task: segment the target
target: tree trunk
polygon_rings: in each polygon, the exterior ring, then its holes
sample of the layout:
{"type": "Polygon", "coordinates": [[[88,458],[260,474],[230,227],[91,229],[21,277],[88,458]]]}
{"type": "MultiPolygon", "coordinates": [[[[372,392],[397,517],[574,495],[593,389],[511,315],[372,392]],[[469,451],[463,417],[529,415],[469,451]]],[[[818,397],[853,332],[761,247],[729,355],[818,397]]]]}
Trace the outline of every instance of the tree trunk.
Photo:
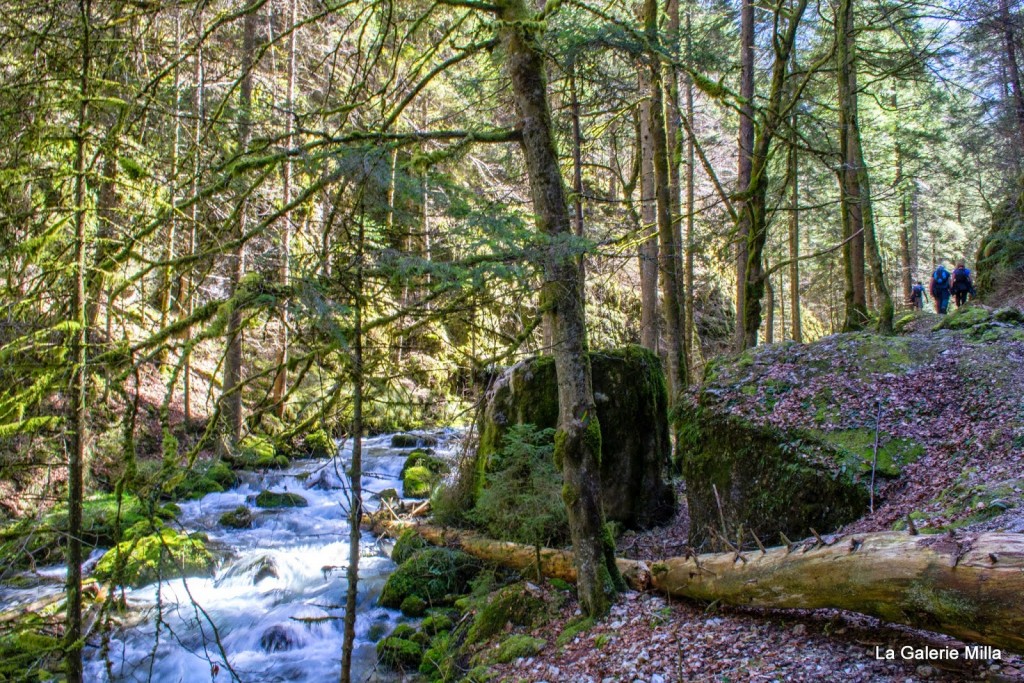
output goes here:
{"type": "MultiPolygon", "coordinates": [[[[754,84],[754,8],[752,0],[741,0],[740,58],[741,63],[740,92],[741,96],[738,147],[737,190],[746,193],[751,184],[754,147],[754,113],[753,108],[754,84]]],[[[737,220],[736,239],[736,325],[734,345],[737,352],[747,348],[748,342],[745,328],[747,288],[748,240],[751,228],[747,205],[748,201],[736,201],[737,220]]]]}
{"type": "Polygon", "coordinates": [[[75,325],[70,341],[72,372],[68,404],[71,413],[68,455],[68,524],[66,592],[67,607],[64,644],[66,676],[69,683],[81,683],[83,675],[81,655],[83,634],[82,625],[82,512],[87,435],[87,344],[88,338],[86,285],[87,219],[86,215],[87,181],[86,143],[88,132],[88,107],[91,96],[90,79],[92,49],[91,0],[80,0],[79,7],[82,27],[78,122],[74,137],[75,161],[74,253],[75,263],[71,318],[75,325]]]}
{"type": "Polygon", "coordinates": [[[365,236],[364,216],[360,213],[357,237],[354,292],[352,356],[353,414],[351,433],[352,443],[352,459],[349,472],[350,485],[349,518],[350,523],[346,602],[343,639],[341,683],[350,683],[352,656],[354,651],[358,586],[362,509],[362,491],[361,487],[362,467],[363,399],[364,382],[363,367],[363,329],[364,246],[365,236]]]}
{"type": "Polygon", "coordinates": [[[846,312],[843,331],[862,330],[867,320],[867,310],[864,253],[865,242],[859,197],[859,185],[856,180],[856,154],[850,143],[852,139],[850,132],[856,113],[852,108],[856,91],[856,73],[854,69],[853,0],[840,0],[836,18],[837,53],[839,97],[839,115],[841,166],[839,177],[844,246],[843,250],[846,281],[846,312]]]}
{"type": "Polygon", "coordinates": [[[1014,102],[1015,119],[1018,130],[1018,149],[1024,150],[1024,93],[1021,86],[1020,71],[1016,54],[1016,39],[1010,11],[1010,0],[1000,0],[1000,15],[1003,31],[1003,39],[1009,73],[1008,78],[1014,102]]]}
{"type": "Polygon", "coordinates": [[[767,302],[767,309],[764,323],[765,329],[765,343],[770,344],[774,343],[775,311],[776,302],[775,295],[775,291],[772,285],[771,276],[769,276],[764,279],[767,302]]]}
{"type": "MultiPolygon", "coordinates": [[[[658,258],[665,326],[664,337],[667,349],[667,373],[670,405],[674,405],[678,394],[687,384],[687,367],[683,344],[683,319],[681,281],[681,239],[676,236],[678,225],[673,220],[670,193],[669,162],[669,151],[665,128],[665,109],[663,99],[662,67],[657,55],[648,55],[649,63],[651,124],[659,246],[658,258]]],[[[652,45],[658,45],[657,0],[644,0],[645,34],[652,45]]]]}
{"type": "MultiPolygon", "coordinates": [[[[638,244],[638,255],[640,267],[641,301],[641,344],[658,355],[660,345],[658,301],[658,242],[656,230],[657,214],[655,195],[654,149],[651,125],[651,100],[645,97],[639,104],[640,116],[638,147],[641,159],[640,185],[641,189],[641,216],[643,233],[649,235],[638,244]]],[[[647,70],[641,68],[639,81],[641,92],[650,92],[651,87],[647,70]]]]}
{"type": "MultiPolygon", "coordinates": [[[[190,256],[194,254],[197,242],[199,222],[199,181],[201,170],[201,145],[204,115],[204,73],[202,41],[204,27],[202,8],[197,8],[195,14],[196,32],[196,44],[194,49],[193,144],[192,175],[190,182],[191,207],[187,251],[190,256]]],[[[185,422],[190,422],[192,418],[191,404],[192,394],[191,385],[192,365],[191,361],[193,328],[189,325],[185,331],[186,339],[182,350],[183,356],[183,401],[185,422]]],[[[182,274],[179,285],[179,300],[185,300],[184,317],[189,318],[193,312],[195,302],[193,266],[189,266],[187,271],[182,274]]]]}
{"type": "MultiPolygon", "coordinates": [[[[1016,652],[1024,652],[1024,534],[990,533],[960,537],[909,535],[895,531],[828,537],[826,545],[812,538],[797,544],[760,550],[677,557],[651,563],[617,558],[618,570],[632,588],[678,597],[745,607],[792,609],[843,609],[1016,652]]],[[[457,547],[476,557],[521,570],[536,571],[538,555],[544,576],[573,581],[576,577],[571,552],[548,549],[497,541],[476,534],[428,525],[414,525],[416,532],[432,543],[457,547]]]]}
{"type": "MultiPolygon", "coordinates": [[[[789,171],[792,183],[789,228],[789,267],[792,338],[796,343],[803,343],[802,332],[799,280],[800,276],[799,257],[800,252],[799,245],[800,228],[799,223],[799,169],[797,148],[794,143],[789,149],[788,162],[790,167],[789,171]]],[[[792,118],[792,127],[796,132],[797,118],[795,112],[792,118]]]]}
{"type": "MultiPolygon", "coordinates": [[[[684,311],[685,315],[684,332],[687,343],[689,367],[688,374],[693,367],[696,359],[698,344],[695,325],[695,280],[694,276],[695,240],[695,146],[693,137],[687,134],[686,151],[686,245],[684,275],[684,311]]],[[[693,121],[694,113],[694,87],[691,77],[686,77],[686,113],[687,121],[693,121]]],[[[686,60],[692,59],[692,28],[689,7],[686,16],[686,60]]]]}
{"type": "Polygon", "coordinates": [[[855,293],[859,281],[864,306],[863,312],[858,308],[861,302],[854,298],[854,311],[848,311],[847,320],[851,330],[864,326],[854,318],[860,314],[866,319],[867,294],[864,279],[864,256],[866,252],[879,301],[879,332],[892,333],[894,308],[884,274],[876,238],[871,200],[869,174],[864,160],[859,127],[856,52],[853,0],[840,0],[838,17],[840,121],[840,129],[842,137],[843,164],[841,189],[849,234],[857,236],[850,243],[856,244],[851,252],[855,293]]]}
{"type": "MultiPolygon", "coordinates": [[[[290,156],[285,160],[282,172],[282,203],[285,210],[281,225],[281,251],[280,280],[282,285],[287,287],[290,277],[290,246],[292,231],[292,212],[288,207],[292,200],[292,160],[290,156]]],[[[291,149],[294,145],[295,118],[293,113],[296,63],[296,51],[298,0],[292,0],[288,55],[286,101],[285,112],[287,121],[286,126],[286,148],[291,149]]],[[[287,389],[287,373],[289,337],[288,330],[289,319],[287,306],[282,304],[280,309],[281,327],[278,341],[280,348],[278,358],[278,367],[273,386],[272,398],[277,416],[283,418],[285,411],[285,396],[287,389]]]]}
{"type": "MultiPolygon", "coordinates": [[[[681,170],[683,150],[680,109],[679,73],[674,63],[670,62],[666,67],[667,78],[665,92],[666,139],[667,143],[670,207],[672,226],[673,255],[676,284],[676,295],[681,310],[678,331],[682,359],[684,384],[689,382],[689,369],[692,363],[691,337],[688,333],[687,321],[688,315],[686,302],[687,296],[686,277],[684,269],[684,247],[682,227],[681,170]]],[[[680,51],[680,15],[679,0],[666,0],[667,33],[672,55],[678,56],[680,51]]]]}
{"type": "Polygon", "coordinates": [[[555,460],[562,470],[564,480],[563,495],[566,506],[578,575],[578,591],[582,610],[591,616],[607,613],[617,574],[605,527],[600,498],[600,427],[596,415],[587,348],[579,257],[563,246],[572,229],[551,121],[543,59],[532,17],[523,0],[501,0],[499,31],[522,131],[522,147],[527,166],[536,224],[550,239],[541,298],[551,336],[558,388],[559,418],[555,438],[555,460]]]}
{"type": "MultiPolygon", "coordinates": [[[[221,399],[221,409],[225,427],[226,446],[234,448],[241,439],[243,426],[242,379],[243,345],[242,311],[235,301],[230,310],[226,332],[227,346],[224,364],[223,392],[221,399]]],[[[242,66],[243,73],[239,93],[238,154],[246,154],[251,137],[254,59],[256,50],[256,20],[255,9],[251,9],[244,18],[243,29],[242,66]]],[[[230,295],[234,298],[245,272],[244,243],[240,241],[234,253],[230,255],[230,295]]],[[[238,225],[235,238],[241,240],[247,231],[248,201],[247,190],[243,187],[238,202],[238,225]]]]}

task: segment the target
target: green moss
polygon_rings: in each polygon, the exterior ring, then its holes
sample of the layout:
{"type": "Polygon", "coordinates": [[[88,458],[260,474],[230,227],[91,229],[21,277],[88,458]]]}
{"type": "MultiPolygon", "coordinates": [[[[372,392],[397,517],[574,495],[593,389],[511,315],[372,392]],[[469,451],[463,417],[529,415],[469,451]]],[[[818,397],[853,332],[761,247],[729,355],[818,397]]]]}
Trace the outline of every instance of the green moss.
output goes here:
{"type": "Polygon", "coordinates": [[[436,635],[440,632],[445,631],[450,631],[453,627],[453,622],[451,618],[443,614],[434,614],[424,619],[421,625],[421,630],[431,635],[436,635]]]}
{"type": "Polygon", "coordinates": [[[251,528],[253,520],[253,516],[251,511],[248,507],[243,505],[222,514],[219,519],[219,524],[230,528],[241,529],[251,528]]]}
{"type": "Polygon", "coordinates": [[[430,496],[432,485],[435,479],[435,475],[428,469],[422,466],[414,466],[409,468],[404,472],[403,479],[403,491],[406,498],[426,498],[430,496]]]}
{"type": "Polygon", "coordinates": [[[268,439],[260,436],[252,435],[243,438],[239,445],[237,453],[230,456],[229,461],[237,467],[246,468],[267,468],[275,466],[276,450],[274,444],[268,439]]]}
{"type": "Polygon", "coordinates": [[[560,429],[555,431],[553,439],[553,462],[556,468],[560,471],[564,471],[564,460],[566,452],[566,447],[568,436],[566,432],[560,429]]]}
{"type": "Polygon", "coordinates": [[[416,629],[411,625],[402,623],[404,624],[398,624],[389,635],[397,638],[409,640],[416,633],[416,629]]]}
{"type": "Polygon", "coordinates": [[[414,670],[418,668],[422,659],[423,653],[419,645],[409,640],[393,636],[389,636],[378,643],[376,649],[379,662],[388,667],[403,670],[414,670]]]}
{"type": "Polygon", "coordinates": [[[378,621],[373,623],[368,630],[367,635],[368,640],[375,643],[381,640],[387,631],[388,625],[386,621],[378,621]]]}
{"type": "Polygon", "coordinates": [[[265,490],[259,493],[254,500],[257,507],[273,509],[280,508],[307,507],[308,503],[305,498],[298,494],[287,492],[276,492],[265,490]]]}
{"type": "Polygon", "coordinates": [[[461,671],[458,665],[459,656],[459,650],[456,639],[447,632],[443,632],[436,635],[431,641],[428,648],[424,653],[419,668],[419,673],[427,677],[431,681],[447,682],[458,680],[461,671]]]}
{"type": "Polygon", "coordinates": [[[430,546],[414,529],[405,529],[399,535],[391,554],[391,559],[397,564],[401,565],[407,560],[416,552],[430,546]]]}
{"type": "Polygon", "coordinates": [[[426,548],[415,553],[404,562],[388,578],[379,598],[379,604],[388,607],[399,607],[408,596],[414,595],[431,605],[443,604],[454,596],[466,592],[470,581],[480,570],[480,565],[475,559],[459,551],[441,548],[426,548]]]}
{"type": "Polygon", "coordinates": [[[102,581],[115,580],[118,584],[136,587],[148,584],[157,580],[191,576],[206,576],[212,572],[213,558],[206,549],[202,537],[180,534],[173,529],[165,528],[155,534],[119,544],[103,556],[97,565],[94,574],[97,579],[102,581]]]}
{"type": "Polygon", "coordinates": [[[466,642],[471,644],[483,641],[498,633],[508,624],[530,627],[547,611],[543,600],[533,595],[522,582],[504,588],[490,595],[486,605],[477,613],[467,633],[466,642]]]}
{"type": "Polygon", "coordinates": [[[955,330],[961,330],[973,327],[984,323],[990,320],[992,316],[991,311],[984,307],[972,305],[968,305],[957,309],[943,318],[932,330],[936,331],[944,329],[955,330]]]}
{"type": "Polygon", "coordinates": [[[304,452],[311,457],[328,457],[333,456],[337,448],[335,443],[328,432],[321,428],[313,431],[307,434],[304,439],[304,452]]]}
{"type": "Polygon", "coordinates": [[[417,466],[427,468],[431,473],[436,474],[446,473],[449,469],[447,462],[421,449],[416,449],[409,454],[403,466],[402,472],[403,476],[409,469],[417,466]]]}
{"type": "Polygon", "coordinates": [[[468,672],[462,682],[463,683],[489,683],[498,675],[489,668],[489,667],[481,665],[482,666],[476,666],[468,672]]]}
{"type": "Polygon", "coordinates": [[[925,619],[926,623],[976,625],[977,605],[952,591],[944,591],[924,582],[913,582],[907,590],[907,599],[913,609],[919,610],[928,615],[925,619]]]}
{"type": "MultiPolygon", "coordinates": [[[[875,432],[873,428],[854,429],[830,431],[808,430],[810,435],[834,447],[840,463],[852,472],[870,473],[874,457],[874,446],[875,432]]],[[[924,447],[916,441],[900,438],[889,438],[887,434],[880,432],[877,459],[877,472],[890,477],[898,476],[903,466],[914,462],[924,455],[924,447]]]]}
{"type": "Polygon", "coordinates": [[[53,626],[36,613],[28,613],[6,623],[0,636],[0,681],[21,681],[62,679],[58,674],[63,671],[64,660],[63,653],[63,640],[49,633],[53,626]]]}
{"type": "Polygon", "coordinates": [[[483,658],[487,663],[494,664],[507,663],[520,658],[536,656],[548,643],[543,639],[523,634],[517,634],[511,636],[500,643],[497,649],[485,652],[483,658]]]}
{"type": "Polygon", "coordinates": [[[423,616],[426,612],[428,605],[426,601],[416,595],[408,595],[401,603],[399,608],[404,615],[415,618],[423,616]]]}
{"type": "Polygon", "coordinates": [[[565,646],[580,634],[592,629],[595,623],[593,618],[581,616],[573,619],[566,623],[562,631],[557,638],[556,643],[559,647],[565,646]]]}

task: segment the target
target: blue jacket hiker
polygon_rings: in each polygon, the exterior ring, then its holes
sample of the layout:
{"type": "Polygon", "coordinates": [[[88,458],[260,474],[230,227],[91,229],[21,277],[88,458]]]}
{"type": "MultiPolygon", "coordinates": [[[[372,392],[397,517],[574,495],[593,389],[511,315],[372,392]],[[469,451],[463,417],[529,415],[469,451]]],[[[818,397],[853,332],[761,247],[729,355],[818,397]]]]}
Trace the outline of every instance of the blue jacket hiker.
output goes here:
{"type": "Polygon", "coordinates": [[[930,292],[935,302],[936,313],[942,315],[946,314],[951,293],[951,274],[945,269],[944,265],[940,263],[932,274],[930,292]]]}

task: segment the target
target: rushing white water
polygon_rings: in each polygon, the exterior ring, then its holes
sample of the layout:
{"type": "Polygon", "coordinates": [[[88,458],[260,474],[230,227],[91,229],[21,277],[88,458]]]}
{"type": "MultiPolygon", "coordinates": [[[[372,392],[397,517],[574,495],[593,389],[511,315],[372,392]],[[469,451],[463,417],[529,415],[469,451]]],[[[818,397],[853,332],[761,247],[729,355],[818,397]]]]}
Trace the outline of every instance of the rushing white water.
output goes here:
{"type": "MultiPolygon", "coordinates": [[[[188,531],[205,531],[213,546],[230,548],[230,557],[217,567],[214,578],[166,581],[127,592],[131,621],[112,633],[105,652],[96,636],[87,648],[86,679],[99,681],[220,682],[330,681],[339,678],[349,547],[344,474],[352,456],[348,445],[336,459],[305,462],[290,470],[250,475],[235,489],[183,504],[179,523],[188,531]],[[262,510],[246,500],[263,490],[296,492],[308,500],[308,507],[262,510]],[[247,503],[255,515],[252,529],[228,529],[217,524],[221,514],[247,503]]],[[[360,578],[353,680],[383,680],[386,676],[374,670],[376,659],[374,641],[394,627],[401,614],[374,604],[386,577],[394,566],[374,537],[364,533],[361,540],[360,578]]],[[[376,493],[391,487],[401,492],[400,472],[409,449],[392,449],[389,435],[364,440],[363,458],[365,506],[376,508],[376,493]]],[[[444,440],[438,449],[443,456],[444,440]]]]}

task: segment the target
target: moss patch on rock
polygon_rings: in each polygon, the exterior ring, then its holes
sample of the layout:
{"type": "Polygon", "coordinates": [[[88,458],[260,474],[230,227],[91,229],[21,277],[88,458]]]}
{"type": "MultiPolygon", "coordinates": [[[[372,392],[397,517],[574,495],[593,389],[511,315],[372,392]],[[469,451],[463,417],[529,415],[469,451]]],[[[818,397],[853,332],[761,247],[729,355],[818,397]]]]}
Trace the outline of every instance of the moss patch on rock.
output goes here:
{"type": "Polygon", "coordinates": [[[404,529],[399,535],[391,554],[391,559],[397,564],[401,565],[415,553],[420,550],[430,547],[428,543],[413,529],[404,529]]]}
{"type": "MultiPolygon", "coordinates": [[[[599,429],[587,437],[600,446],[602,494],[606,517],[630,527],[647,526],[667,519],[674,512],[675,503],[671,487],[663,479],[671,460],[667,415],[668,396],[661,364],[657,356],[638,345],[589,353],[599,429]]],[[[473,477],[471,508],[487,484],[487,475],[493,468],[492,459],[500,452],[506,434],[512,426],[530,424],[542,430],[556,428],[558,416],[557,385],[553,357],[542,356],[524,361],[499,375],[488,392],[485,410],[478,425],[479,441],[473,472],[466,472],[473,477]]],[[[557,443],[553,457],[558,468],[557,443]]]]}
{"type": "Polygon", "coordinates": [[[404,471],[403,478],[403,493],[406,498],[426,498],[430,496],[432,486],[436,476],[428,469],[422,466],[413,466],[404,471]]]}
{"type": "Polygon", "coordinates": [[[489,596],[485,605],[477,612],[467,633],[466,642],[471,644],[483,641],[498,633],[509,624],[526,627],[532,626],[546,611],[546,606],[543,600],[535,595],[526,583],[518,583],[503,588],[489,596]]]}
{"type": "Polygon", "coordinates": [[[253,520],[252,511],[248,507],[243,505],[222,514],[219,519],[219,524],[226,527],[237,529],[244,529],[251,528],[253,520]]]}
{"type": "Polygon", "coordinates": [[[868,492],[855,471],[844,470],[831,446],[807,437],[753,424],[734,416],[712,413],[693,406],[680,411],[680,437],[683,441],[682,470],[687,483],[687,495],[691,520],[690,543],[700,547],[713,537],[712,529],[720,533],[723,516],[729,537],[735,539],[740,524],[770,543],[782,532],[793,539],[809,536],[811,527],[825,533],[865,513],[868,503],[868,492]]]}
{"type": "Polygon", "coordinates": [[[546,640],[523,634],[515,634],[501,642],[495,650],[484,653],[480,659],[480,663],[495,664],[507,663],[520,658],[531,657],[541,652],[548,645],[546,640]]]}
{"type": "Polygon", "coordinates": [[[202,535],[186,535],[165,527],[157,533],[120,544],[106,553],[97,565],[94,574],[101,581],[114,580],[120,585],[136,587],[148,584],[160,579],[164,580],[182,577],[211,575],[213,567],[213,558],[207,550],[202,535]]]}
{"type": "Polygon", "coordinates": [[[305,507],[309,504],[304,497],[298,494],[287,492],[276,492],[265,490],[255,496],[254,502],[258,507],[270,509],[283,508],[305,507]]]}
{"type": "Polygon", "coordinates": [[[419,667],[423,654],[421,646],[412,641],[394,636],[390,636],[377,643],[376,650],[379,661],[386,666],[402,670],[415,670],[419,667]]]}
{"type": "Polygon", "coordinates": [[[444,604],[451,601],[455,596],[466,592],[470,582],[480,571],[480,562],[463,552],[442,548],[426,548],[415,553],[402,564],[388,577],[378,601],[381,606],[399,608],[405,599],[413,594],[430,605],[444,604]]]}

